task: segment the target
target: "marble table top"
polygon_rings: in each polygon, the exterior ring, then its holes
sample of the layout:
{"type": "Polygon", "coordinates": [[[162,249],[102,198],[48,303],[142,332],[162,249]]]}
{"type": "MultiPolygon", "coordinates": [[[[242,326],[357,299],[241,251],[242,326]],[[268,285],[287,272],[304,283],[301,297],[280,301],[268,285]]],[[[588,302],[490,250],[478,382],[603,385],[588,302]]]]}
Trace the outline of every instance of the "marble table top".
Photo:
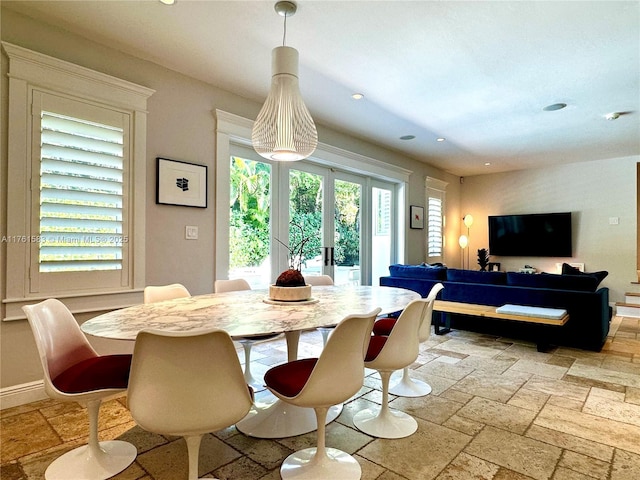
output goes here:
{"type": "Polygon", "coordinates": [[[249,336],[305,330],[336,324],[349,314],[365,314],[380,306],[382,313],[391,313],[402,309],[413,300],[421,297],[415,292],[401,288],[374,286],[312,286],[312,302],[294,303],[290,305],[273,304],[268,302],[268,290],[252,290],[202,295],[148,304],[142,304],[114,311],[92,318],[81,325],[82,330],[89,335],[113,339],[134,340],[140,330],[148,328],[176,331],[187,331],[212,328],[223,329],[232,336],[249,336]]]}

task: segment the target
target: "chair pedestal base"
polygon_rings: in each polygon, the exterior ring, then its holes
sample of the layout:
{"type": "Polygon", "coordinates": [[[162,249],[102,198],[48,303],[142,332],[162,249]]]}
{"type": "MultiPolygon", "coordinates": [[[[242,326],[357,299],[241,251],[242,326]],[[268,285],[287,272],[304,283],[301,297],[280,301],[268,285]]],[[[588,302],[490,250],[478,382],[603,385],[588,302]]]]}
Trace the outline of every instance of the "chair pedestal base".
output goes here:
{"type": "Polygon", "coordinates": [[[69,480],[70,476],[90,480],[105,480],[112,477],[126,469],[136,459],[137,451],[135,446],[127,442],[115,440],[99,442],[99,452],[93,452],[89,445],[84,445],[66,453],[50,464],[45,473],[45,480],[69,480]]]}
{"type": "MultiPolygon", "coordinates": [[[[306,408],[288,404],[280,400],[276,401],[267,405],[256,402],[246,417],[236,424],[236,428],[245,435],[258,438],[283,438],[300,435],[317,429],[317,422],[313,408],[306,408]]],[[[326,423],[333,421],[341,412],[344,405],[340,404],[330,408],[327,416],[326,423]]]]}
{"type": "Polygon", "coordinates": [[[368,409],[358,412],[353,418],[353,422],[356,427],[363,432],[374,437],[391,439],[407,437],[416,432],[418,425],[415,419],[406,413],[398,411],[393,411],[383,406],[382,410],[378,412],[368,409]]]}
{"type": "Polygon", "coordinates": [[[404,368],[401,379],[396,383],[390,387],[389,392],[394,395],[402,397],[420,397],[428,395],[432,392],[431,386],[425,382],[409,377],[408,368],[404,368]]]}
{"type": "Polygon", "coordinates": [[[326,456],[316,457],[316,453],[317,449],[314,447],[301,450],[289,455],[284,461],[281,467],[280,472],[282,479],[316,480],[321,478],[347,480],[359,480],[361,477],[361,468],[357,461],[350,455],[340,450],[333,448],[325,448],[326,456]]]}

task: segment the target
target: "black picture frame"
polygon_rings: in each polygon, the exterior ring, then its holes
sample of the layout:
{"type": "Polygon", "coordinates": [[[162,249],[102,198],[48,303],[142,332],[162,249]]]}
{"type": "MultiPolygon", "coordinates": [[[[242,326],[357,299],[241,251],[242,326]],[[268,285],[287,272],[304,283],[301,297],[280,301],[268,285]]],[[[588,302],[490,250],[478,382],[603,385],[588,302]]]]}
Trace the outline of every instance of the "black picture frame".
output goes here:
{"type": "Polygon", "coordinates": [[[176,160],[169,159],[161,157],[156,157],[156,204],[160,204],[193,207],[200,208],[207,208],[208,172],[208,166],[176,160]]]}
{"type": "Polygon", "coordinates": [[[410,205],[410,229],[424,229],[424,207],[415,205],[410,205]]]}
{"type": "Polygon", "coordinates": [[[487,268],[488,271],[500,271],[501,263],[499,262],[489,262],[487,268]]]}

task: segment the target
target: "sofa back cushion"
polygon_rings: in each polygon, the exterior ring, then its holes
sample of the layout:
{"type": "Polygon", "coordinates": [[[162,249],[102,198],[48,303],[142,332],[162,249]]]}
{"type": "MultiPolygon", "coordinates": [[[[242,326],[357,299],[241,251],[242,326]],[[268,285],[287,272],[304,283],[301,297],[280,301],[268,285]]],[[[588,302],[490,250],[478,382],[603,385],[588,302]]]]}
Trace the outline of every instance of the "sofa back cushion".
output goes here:
{"type": "Polygon", "coordinates": [[[466,270],[449,268],[447,271],[447,281],[455,282],[472,283],[496,285],[506,285],[506,272],[479,271],[473,270],[466,270]]]}
{"type": "Polygon", "coordinates": [[[562,275],[575,275],[579,276],[588,275],[592,276],[596,278],[598,282],[598,284],[608,276],[608,271],[587,272],[589,273],[582,272],[578,269],[566,263],[562,263],[562,275]]]}
{"type": "Polygon", "coordinates": [[[395,264],[389,266],[390,275],[393,277],[397,277],[421,279],[432,280],[446,280],[446,267],[436,267],[417,265],[407,265],[395,264]]]}
{"type": "Polygon", "coordinates": [[[588,275],[579,276],[577,275],[561,275],[544,273],[536,274],[530,274],[515,272],[507,272],[507,284],[513,286],[517,286],[535,288],[541,288],[595,292],[599,283],[596,277],[588,275]]]}

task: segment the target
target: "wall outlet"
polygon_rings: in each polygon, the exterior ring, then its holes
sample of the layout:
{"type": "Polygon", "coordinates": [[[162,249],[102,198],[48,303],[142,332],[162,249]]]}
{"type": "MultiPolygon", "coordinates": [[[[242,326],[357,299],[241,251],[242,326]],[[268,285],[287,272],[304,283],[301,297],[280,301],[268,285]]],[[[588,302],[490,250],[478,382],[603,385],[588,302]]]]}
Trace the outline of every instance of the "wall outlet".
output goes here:
{"type": "Polygon", "coordinates": [[[619,217],[609,217],[609,224],[612,225],[618,225],[619,223],[619,217]]]}
{"type": "Polygon", "coordinates": [[[190,240],[197,240],[198,238],[198,227],[196,226],[186,226],[185,229],[185,239],[190,240]]]}

